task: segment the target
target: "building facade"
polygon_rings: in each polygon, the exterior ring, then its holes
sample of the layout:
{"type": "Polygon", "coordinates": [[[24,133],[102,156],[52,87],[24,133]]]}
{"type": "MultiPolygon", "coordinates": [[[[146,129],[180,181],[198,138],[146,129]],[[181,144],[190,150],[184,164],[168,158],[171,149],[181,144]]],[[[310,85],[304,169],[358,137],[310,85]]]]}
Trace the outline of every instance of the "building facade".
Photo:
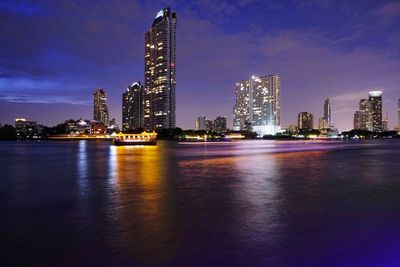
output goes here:
{"type": "Polygon", "coordinates": [[[256,132],[259,136],[276,134],[280,127],[280,77],[277,75],[269,75],[261,77],[252,76],[250,80],[241,81],[236,83],[236,102],[232,112],[234,113],[233,126],[233,130],[249,130],[249,124],[252,131],[256,132]]]}
{"type": "Polygon", "coordinates": [[[321,130],[328,129],[329,127],[328,121],[327,121],[325,117],[323,117],[319,119],[319,130],[321,130]]]}
{"type": "Polygon", "coordinates": [[[370,91],[369,94],[369,99],[371,107],[372,130],[372,131],[377,132],[381,132],[383,131],[382,114],[382,91],[370,91]]]}
{"type": "Polygon", "coordinates": [[[218,133],[225,133],[227,129],[227,121],[226,117],[224,117],[218,116],[214,121],[214,131],[218,133]]]}
{"type": "Polygon", "coordinates": [[[313,114],[308,112],[300,112],[298,115],[298,128],[299,130],[308,131],[313,130],[314,121],[313,120],[313,114]]]}
{"type": "Polygon", "coordinates": [[[353,127],[357,130],[372,131],[372,123],[371,106],[371,102],[367,99],[361,99],[359,103],[359,110],[355,111],[354,118],[353,127]]]}
{"type": "Polygon", "coordinates": [[[94,119],[95,120],[104,124],[104,125],[108,125],[109,123],[109,112],[107,104],[107,94],[104,90],[100,89],[96,89],[94,93],[94,111],[93,115],[94,119]]]}
{"type": "Polygon", "coordinates": [[[176,13],[171,13],[170,8],[165,8],[158,12],[151,27],[145,34],[145,68],[144,99],[144,128],[148,130],[154,130],[157,128],[175,128],[176,124],[176,57],[176,24],[177,22],[176,13]]]}
{"type": "Polygon", "coordinates": [[[207,121],[206,117],[198,117],[195,122],[195,130],[199,131],[200,130],[206,130],[206,119],[207,121]]]}
{"type": "Polygon", "coordinates": [[[325,122],[326,122],[328,127],[325,128],[328,128],[330,126],[332,126],[331,109],[330,101],[327,97],[324,103],[324,116],[325,122]]]}
{"type": "Polygon", "coordinates": [[[144,89],[140,82],[136,82],[129,86],[126,90],[122,96],[122,130],[125,131],[135,130],[144,127],[144,89]]]}

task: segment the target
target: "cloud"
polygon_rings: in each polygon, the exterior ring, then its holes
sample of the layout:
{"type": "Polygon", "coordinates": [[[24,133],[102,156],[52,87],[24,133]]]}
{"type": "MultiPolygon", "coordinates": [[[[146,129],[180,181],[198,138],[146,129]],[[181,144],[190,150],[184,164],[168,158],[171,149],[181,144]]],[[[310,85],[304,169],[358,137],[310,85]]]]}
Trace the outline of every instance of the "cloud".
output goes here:
{"type": "Polygon", "coordinates": [[[374,14],[378,16],[380,16],[388,18],[392,18],[398,16],[400,16],[400,2],[391,2],[386,4],[375,10],[374,14]]]}
{"type": "Polygon", "coordinates": [[[85,105],[91,105],[92,103],[87,99],[78,98],[62,96],[51,96],[42,97],[44,96],[22,95],[16,95],[8,94],[6,95],[0,95],[0,102],[19,103],[42,104],[62,104],[85,105]]]}

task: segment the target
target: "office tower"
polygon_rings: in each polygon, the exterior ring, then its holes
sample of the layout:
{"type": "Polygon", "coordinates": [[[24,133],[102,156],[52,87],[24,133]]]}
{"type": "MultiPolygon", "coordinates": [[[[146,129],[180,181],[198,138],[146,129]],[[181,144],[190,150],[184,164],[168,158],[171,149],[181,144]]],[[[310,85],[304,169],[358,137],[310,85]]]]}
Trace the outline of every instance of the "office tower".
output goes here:
{"type": "Polygon", "coordinates": [[[206,120],[205,125],[205,130],[211,132],[214,130],[213,123],[213,121],[211,120],[206,120]]]}
{"type": "Polygon", "coordinates": [[[249,130],[249,125],[259,136],[276,134],[280,127],[280,77],[277,75],[269,75],[261,77],[252,76],[250,80],[241,81],[236,83],[236,102],[234,108],[233,130],[249,130]]]}
{"type": "Polygon", "coordinates": [[[94,120],[95,120],[104,124],[104,125],[108,125],[109,123],[109,113],[107,103],[107,94],[104,90],[100,89],[96,89],[94,93],[94,120]]]}
{"type": "Polygon", "coordinates": [[[196,119],[195,126],[195,130],[206,130],[206,117],[199,117],[196,119]]]}
{"type": "Polygon", "coordinates": [[[169,8],[165,8],[158,12],[151,27],[145,35],[145,82],[144,86],[145,90],[144,127],[149,130],[153,130],[157,128],[175,128],[176,122],[176,102],[175,98],[176,80],[176,13],[171,13],[169,8]]]}
{"type": "Polygon", "coordinates": [[[372,127],[372,131],[377,132],[382,132],[383,129],[382,124],[382,91],[370,91],[369,94],[369,100],[371,104],[371,109],[372,127]]]}
{"type": "Polygon", "coordinates": [[[122,96],[122,127],[123,131],[128,131],[143,128],[144,124],[144,91],[143,87],[140,82],[136,82],[129,86],[126,90],[122,96]]]}
{"type": "Polygon", "coordinates": [[[308,131],[313,130],[313,114],[308,112],[302,112],[298,114],[298,126],[299,130],[308,131]]]}
{"type": "Polygon", "coordinates": [[[325,120],[328,126],[327,128],[330,126],[332,126],[331,113],[331,107],[329,98],[326,98],[325,102],[324,103],[324,117],[323,117],[325,120]]]}
{"type": "Polygon", "coordinates": [[[218,116],[214,121],[214,131],[218,133],[222,133],[226,132],[227,126],[225,125],[227,125],[226,121],[226,117],[224,117],[218,116]]]}

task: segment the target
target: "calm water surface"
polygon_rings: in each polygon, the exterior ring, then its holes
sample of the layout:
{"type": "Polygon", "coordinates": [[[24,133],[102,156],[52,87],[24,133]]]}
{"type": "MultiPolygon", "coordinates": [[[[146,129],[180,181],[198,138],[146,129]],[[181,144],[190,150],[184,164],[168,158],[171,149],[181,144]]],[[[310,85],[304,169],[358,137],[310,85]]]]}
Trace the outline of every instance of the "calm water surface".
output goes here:
{"type": "Polygon", "coordinates": [[[400,142],[394,140],[344,143],[284,141],[264,141],[260,140],[226,143],[180,143],[161,142],[155,147],[115,147],[106,142],[0,142],[0,266],[276,266],[400,266],[400,142]]]}

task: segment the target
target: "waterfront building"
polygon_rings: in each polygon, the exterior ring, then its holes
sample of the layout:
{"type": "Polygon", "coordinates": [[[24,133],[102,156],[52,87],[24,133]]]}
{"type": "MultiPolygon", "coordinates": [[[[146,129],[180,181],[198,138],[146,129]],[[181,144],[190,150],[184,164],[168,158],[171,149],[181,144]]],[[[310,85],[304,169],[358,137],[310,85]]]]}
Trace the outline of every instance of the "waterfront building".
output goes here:
{"type": "Polygon", "coordinates": [[[367,99],[361,99],[359,103],[359,109],[354,113],[353,128],[357,130],[372,131],[372,124],[371,101],[367,99]]]}
{"type": "Polygon", "coordinates": [[[277,75],[270,75],[259,77],[253,76],[248,80],[241,81],[236,83],[236,102],[233,109],[234,116],[233,123],[233,130],[250,130],[249,128],[260,136],[269,135],[274,135],[279,131],[280,127],[280,77],[277,75]]]}
{"type": "Polygon", "coordinates": [[[313,130],[313,114],[308,112],[300,112],[298,115],[298,126],[299,130],[308,131],[313,130]]]}
{"type": "Polygon", "coordinates": [[[126,90],[122,95],[122,131],[128,131],[138,129],[144,127],[144,89],[140,82],[136,82],[129,86],[126,90]]]}
{"type": "Polygon", "coordinates": [[[90,124],[90,134],[93,135],[102,135],[107,134],[107,126],[100,122],[96,121],[91,121],[90,124]]]}
{"type": "Polygon", "coordinates": [[[206,117],[198,117],[195,122],[195,130],[199,131],[200,130],[206,130],[206,119],[207,121],[206,117]]]}
{"type": "Polygon", "coordinates": [[[222,133],[226,132],[227,128],[227,121],[226,117],[224,117],[218,116],[214,121],[214,131],[218,133],[222,133]]]}
{"type": "Polygon", "coordinates": [[[144,128],[148,130],[154,130],[157,128],[175,128],[176,124],[176,57],[176,26],[177,20],[176,13],[172,13],[168,7],[158,12],[150,28],[145,34],[145,70],[144,99],[144,128]]]}
{"type": "Polygon", "coordinates": [[[324,103],[324,115],[323,119],[324,118],[326,123],[328,127],[324,127],[326,128],[329,128],[329,126],[332,126],[331,111],[331,107],[329,98],[326,98],[325,102],[324,103]]]}
{"type": "Polygon", "coordinates": [[[24,118],[16,118],[15,121],[15,128],[18,140],[19,139],[40,139],[44,129],[43,125],[39,124],[35,121],[28,120],[24,118]]]}
{"type": "Polygon", "coordinates": [[[102,89],[96,89],[94,93],[94,113],[93,111],[94,117],[93,115],[94,119],[95,120],[104,124],[104,125],[108,125],[109,123],[109,112],[107,104],[107,93],[102,89]]]}
{"type": "Polygon", "coordinates": [[[214,129],[213,125],[213,121],[211,120],[206,120],[205,123],[205,130],[209,132],[212,132],[214,129]]]}
{"type": "Polygon", "coordinates": [[[382,121],[382,91],[370,91],[369,94],[369,100],[371,107],[371,109],[372,131],[377,132],[382,132],[383,128],[382,121]]]}
{"type": "Polygon", "coordinates": [[[320,130],[327,129],[329,128],[329,124],[325,117],[323,117],[319,119],[319,128],[320,130]]]}
{"type": "Polygon", "coordinates": [[[382,122],[382,129],[383,131],[387,131],[389,130],[388,121],[388,114],[386,114],[386,116],[384,120],[382,122]]]}

